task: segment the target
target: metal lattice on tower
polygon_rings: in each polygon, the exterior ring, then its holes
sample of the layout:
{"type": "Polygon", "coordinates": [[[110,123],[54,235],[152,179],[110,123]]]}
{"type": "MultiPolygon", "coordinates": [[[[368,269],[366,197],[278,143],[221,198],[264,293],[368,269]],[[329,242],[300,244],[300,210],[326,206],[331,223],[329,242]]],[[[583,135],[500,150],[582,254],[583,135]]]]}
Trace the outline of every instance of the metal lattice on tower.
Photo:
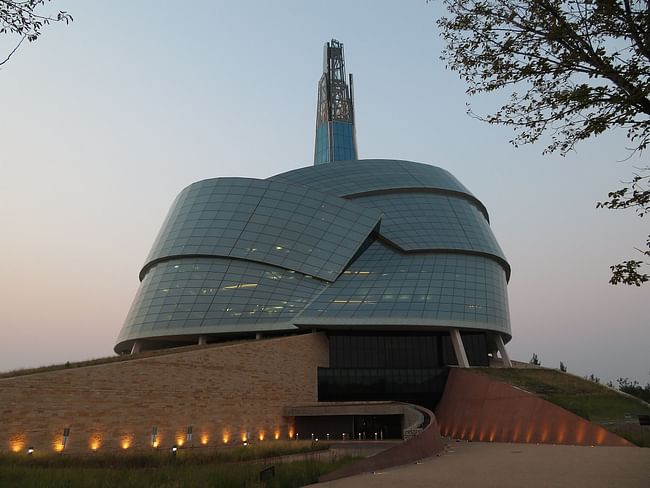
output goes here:
{"type": "Polygon", "coordinates": [[[324,45],[323,68],[323,73],[319,82],[317,111],[314,161],[315,165],[342,160],[358,160],[354,119],[353,84],[352,73],[347,84],[346,77],[343,44],[334,39],[324,45]]]}

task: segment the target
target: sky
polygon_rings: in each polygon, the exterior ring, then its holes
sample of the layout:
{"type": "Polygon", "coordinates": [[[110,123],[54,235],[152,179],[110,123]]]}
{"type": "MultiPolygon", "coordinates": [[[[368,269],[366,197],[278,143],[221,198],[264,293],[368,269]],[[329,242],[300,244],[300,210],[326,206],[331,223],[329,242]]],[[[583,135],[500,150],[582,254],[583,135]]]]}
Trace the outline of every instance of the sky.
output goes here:
{"type": "MultiPolygon", "coordinates": [[[[508,347],[511,357],[527,362],[535,352],[544,366],[557,368],[562,360],[575,375],[593,374],[606,381],[623,377],[650,382],[649,284],[640,288],[608,285],[609,265],[631,258],[648,235],[648,224],[630,212],[595,209],[611,190],[618,189],[643,160],[627,158],[625,135],[613,132],[582,144],[565,157],[542,154],[544,144],[515,148],[508,142],[513,135],[509,128],[488,125],[465,115],[468,100],[481,114],[497,108],[507,93],[470,100],[462,80],[438,58],[443,46],[435,21],[443,11],[440,3],[421,0],[383,1],[197,1],[189,3],[155,0],[100,2],[55,0],[42,11],[67,10],[75,19],[70,25],[47,25],[38,41],[23,45],[0,71],[0,254],[3,258],[0,282],[0,371],[109,356],[138,285],[138,273],[176,193],[193,181],[220,176],[265,177],[312,164],[317,86],[322,69],[322,45],[333,37],[345,43],[346,69],[354,75],[359,158],[394,158],[428,163],[448,169],[487,206],[494,232],[512,267],[509,294],[513,338],[508,347]]],[[[11,50],[16,39],[1,36],[0,58],[11,50]]]]}

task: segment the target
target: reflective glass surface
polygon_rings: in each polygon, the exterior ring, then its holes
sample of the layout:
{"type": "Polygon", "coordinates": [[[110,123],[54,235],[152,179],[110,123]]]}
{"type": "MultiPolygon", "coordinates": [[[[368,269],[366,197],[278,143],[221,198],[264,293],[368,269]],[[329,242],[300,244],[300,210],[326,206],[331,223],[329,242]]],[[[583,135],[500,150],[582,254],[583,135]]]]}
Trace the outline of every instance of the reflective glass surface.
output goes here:
{"type": "MultiPolygon", "coordinates": [[[[318,391],[319,401],[394,400],[414,403],[434,408],[444,389],[449,365],[458,365],[448,332],[424,333],[410,331],[385,333],[329,333],[329,368],[318,368],[318,391]]],[[[485,333],[464,333],[462,337],[470,366],[488,366],[487,346],[485,333]]]]}
{"type": "Polygon", "coordinates": [[[440,249],[477,251],[498,256],[505,261],[505,257],[494,236],[484,215],[472,202],[452,195],[429,193],[399,193],[356,197],[353,201],[367,207],[373,208],[383,213],[380,233],[405,251],[440,249]]]}
{"type": "Polygon", "coordinates": [[[325,282],[293,271],[248,261],[220,258],[183,258],[159,263],[149,270],[140,286],[117,342],[135,337],[141,337],[180,334],[194,334],[228,332],[246,330],[256,330],[258,324],[264,324],[268,329],[270,323],[285,323],[281,328],[292,329],[291,320],[319,290],[325,287],[325,282]]]}
{"type": "Polygon", "coordinates": [[[325,163],[329,162],[328,134],[328,123],[322,123],[317,126],[316,130],[315,153],[315,157],[314,161],[316,165],[325,163]]]}
{"type": "Polygon", "coordinates": [[[335,323],[343,323],[354,318],[354,324],[397,324],[401,323],[465,327],[473,327],[510,332],[505,272],[498,263],[485,257],[461,254],[405,254],[396,252],[377,240],[356,260],[346,270],[337,281],[324,290],[296,319],[296,323],[303,325],[322,323],[335,319],[335,323]]]}
{"type": "Polygon", "coordinates": [[[352,123],[335,121],[321,124],[316,128],[315,159],[315,164],[318,165],[335,161],[348,160],[355,160],[357,156],[354,143],[354,127],[352,123]],[[332,139],[331,144],[328,144],[328,129],[332,139]]]}
{"type": "Polygon", "coordinates": [[[380,332],[397,327],[427,327],[500,332],[509,337],[510,330],[506,286],[509,267],[489,227],[485,208],[449,173],[433,166],[405,161],[363,160],[330,163],[296,170],[264,180],[244,178],[223,178],[200,181],[184,189],[175,200],[140,276],[142,282],[119,337],[116,351],[129,350],[129,342],[140,338],[187,336],[191,341],[199,334],[242,334],[324,326],[353,330],[360,325],[380,332]]]}
{"type": "Polygon", "coordinates": [[[402,188],[413,188],[417,189],[428,188],[459,192],[471,196],[473,195],[452,175],[444,169],[426,164],[396,160],[366,159],[364,160],[341,161],[298,169],[273,176],[270,180],[282,181],[304,185],[332,195],[343,196],[372,191],[402,188]]]}
{"type": "Polygon", "coordinates": [[[165,257],[185,255],[205,255],[237,257],[275,265],[329,280],[335,279],[379,221],[380,213],[342,199],[326,195],[306,187],[270,181],[238,178],[225,178],[200,181],[183,190],[173,205],[146,263],[165,257]]]}

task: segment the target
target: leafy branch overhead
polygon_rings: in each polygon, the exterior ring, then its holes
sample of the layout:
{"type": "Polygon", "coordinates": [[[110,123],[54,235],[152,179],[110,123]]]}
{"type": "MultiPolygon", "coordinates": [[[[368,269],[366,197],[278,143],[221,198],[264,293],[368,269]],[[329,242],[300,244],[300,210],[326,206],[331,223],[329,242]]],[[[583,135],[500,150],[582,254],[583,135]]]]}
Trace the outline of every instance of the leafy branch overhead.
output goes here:
{"type": "MultiPolygon", "coordinates": [[[[516,146],[536,142],[543,136],[549,136],[544,152],[558,151],[563,155],[572,150],[578,142],[612,129],[625,129],[633,152],[643,152],[650,142],[650,5],[647,0],[443,0],[449,14],[437,20],[446,44],[441,57],[468,84],[467,93],[473,95],[503,90],[511,92],[508,101],[492,114],[479,116],[469,109],[471,115],[489,123],[512,126],[516,133],[511,142],[516,146]]],[[[640,216],[646,212],[649,195],[647,176],[640,176],[631,187],[610,194],[610,201],[598,205],[607,208],[641,208],[640,216]]],[[[611,268],[620,277],[611,281],[638,285],[649,278],[639,272],[642,261],[631,260],[611,268]]]]}
{"type": "Polygon", "coordinates": [[[60,11],[54,15],[41,15],[36,13],[37,8],[43,6],[51,0],[26,0],[22,1],[8,0],[0,0],[0,34],[12,34],[20,36],[20,39],[14,48],[0,64],[1,66],[7,62],[26,38],[30,42],[35,41],[41,34],[41,29],[52,22],[64,22],[67,24],[73,20],[72,16],[68,13],[64,11],[60,11]]]}

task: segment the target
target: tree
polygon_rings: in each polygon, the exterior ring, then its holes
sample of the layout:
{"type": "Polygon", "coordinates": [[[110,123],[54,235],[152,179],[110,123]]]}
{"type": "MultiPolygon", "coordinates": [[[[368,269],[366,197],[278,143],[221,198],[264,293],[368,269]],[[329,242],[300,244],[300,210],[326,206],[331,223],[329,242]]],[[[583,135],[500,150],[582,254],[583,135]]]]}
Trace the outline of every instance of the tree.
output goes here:
{"type": "Polygon", "coordinates": [[[541,361],[539,359],[537,354],[535,353],[534,352],[529,362],[529,364],[536,366],[540,366],[541,365],[541,361]]]}
{"type": "Polygon", "coordinates": [[[589,380],[598,384],[600,384],[600,378],[596,376],[593,373],[588,376],[583,377],[587,380],[589,380]]]}
{"type": "Polygon", "coordinates": [[[643,400],[646,402],[650,403],[650,382],[644,388],[636,381],[630,381],[629,378],[619,378],[617,381],[618,385],[618,389],[623,392],[634,396],[643,400]]]}
{"type": "MultiPolygon", "coordinates": [[[[641,154],[650,143],[650,2],[645,0],[443,0],[449,15],[437,20],[446,44],[441,58],[468,83],[467,94],[473,95],[511,89],[509,101],[492,114],[481,117],[468,108],[470,115],[492,124],[511,126],[517,134],[511,141],[515,146],[537,142],[543,136],[550,136],[544,153],[559,151],[563,156],[574,149],[577,143],[612,129],[625,129],[633,153],[641,154]]],[[[612,209],[635,207],[641,217],[648,211],[650,196],[650,168],[642,167],[629,186],[609,193],[609,200],[596,206],[612,209]]],[[[644,261],[632,259],[611,267],[613,275],[609,282],[639,285],[650,280],[650,276],[642,272],[644,261]]],[[[645,250],[639,250],[644,257],[650,257],[650,235],[645,250]]]]}
{"type": "Polygon", "coordinates": [[[567,372],[567,366],[561,361],[560,360],[559,368],[561,372],[567,372]]]}
{"type": "Polygon", "coordinates": [[[73,20],[72,16],[64,11],[59,11],[55,16],[39,15],[35,11],[46,3],[50,3],[50,0],[25,0],[21,1],[13,0],[0,0],[0,34],[12,34],[20,36],[20,39],[16,45],[0,63],[1,66],[8,62],[11,57],[17,50],[26,38],[30,42],[35,41],[41,34],[41,29],[52,22],[64,22],[67,24],[73,20]]]}

